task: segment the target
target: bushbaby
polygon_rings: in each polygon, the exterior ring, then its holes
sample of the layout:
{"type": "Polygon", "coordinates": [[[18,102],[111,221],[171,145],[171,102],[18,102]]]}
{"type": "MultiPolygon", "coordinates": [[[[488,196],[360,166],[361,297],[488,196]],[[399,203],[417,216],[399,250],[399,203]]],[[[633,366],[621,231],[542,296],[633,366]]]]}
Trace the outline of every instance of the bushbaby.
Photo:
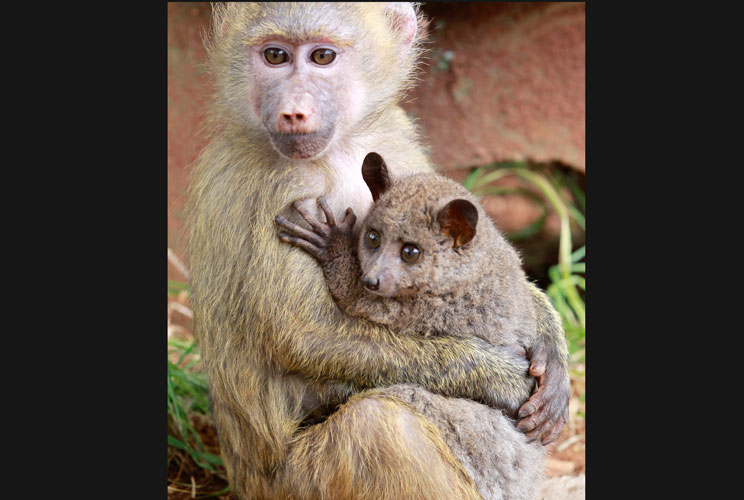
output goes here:
{"type": "MultiPolygon", "coordinates": [[[[311,226],[312,232],[281,217],[276,219],[282,229],[278,235],[282,240],[302,248],[318,260],[335,301],[348,314],[390,327],[403,335],[478,337],[490,344],[513,348],[518,353],[529,352],[536,338],[535,314],[526,276],[517,253],[493,224],[476,198],[458,183],[434,173],[415,174],[391,181],[385,161],[376,152],[366,155],[362,168],[362,175],[372,194],[374,203],[367,217],[355,232],[356,217],[350,207],[341,223],[337,224],[324,198],[317,200],[326,217],[326,223],[319,222],[298,203],[294,206],[311,226]]],[[[505,403],[503,408],[513,419],[519,407],[505,403]]]]}

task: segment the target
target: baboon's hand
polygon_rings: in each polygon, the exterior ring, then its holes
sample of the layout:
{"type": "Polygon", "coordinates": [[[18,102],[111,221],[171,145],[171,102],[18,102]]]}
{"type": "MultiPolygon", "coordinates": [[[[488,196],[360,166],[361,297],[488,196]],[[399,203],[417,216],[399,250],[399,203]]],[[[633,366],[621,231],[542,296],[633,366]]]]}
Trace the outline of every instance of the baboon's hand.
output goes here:
{"type": "Polygon", "coordinates": [[[516,419],[521,403],[533,392],[535,385],[535,379],[528,374],[528,362],[525,350],[521,347],[516,345],[504,345],[488,349],[493,352],[497,352],[502,361],[501,368],[493,372],[493,379],[489,381],[487,395],[484,402],[489,406],[500,409],[509,417],[516,419]]]}
{"type": "Polygon", "coordinates": [[[557,437],[568,418],[568,403],[570,395],[570,381],[560,361],[557,353],[546,344],[539,344],[530,354],[530,374],[537,378],[538,389],[520,409],[518,415],[520,419],[517,426],[521,431],[525,432],[529,443],[540,437],[543,445],[549,444],[557,437]]]}
{"type": "Polygon", "coordinates": [[[278,232],[281,240],[299,247],[303,249],[318,260],[322,265],[326,264],[334,258],[336,254],[350,246],[356,217],[351,208],[347,208],[343,222],[337,225],[333,214],[325,199],[321,197],[318,202],[326,218],[326,224],[318,221],[297,202],[293,203],[294,207],[311,227],[312,232],[280,216],[275,217],[276,223],[285,230],[278,232]]]}

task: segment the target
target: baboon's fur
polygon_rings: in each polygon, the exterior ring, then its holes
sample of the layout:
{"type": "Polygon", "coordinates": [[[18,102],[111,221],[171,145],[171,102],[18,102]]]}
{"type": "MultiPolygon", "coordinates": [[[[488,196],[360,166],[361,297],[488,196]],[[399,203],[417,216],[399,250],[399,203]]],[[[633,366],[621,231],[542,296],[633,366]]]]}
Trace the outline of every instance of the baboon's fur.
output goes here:
{"type": "MultiPolygon", "coordinates": [[[[489,392],[499,378],[508,377],[528,393],[527,361],[504,355],[473,339],[420,339],[398,336],[387,328],[350,317],[338,309],[327,290],[320,268],[309,256],[277,240],[273,216],[279,212],[292,219],[291,202],[323,195],[339,215],[349,205],[363,217],[371,202],[362,178],[345,167],[359,165],[366,152],[378,151],[397,169],[392,176],[431,169],[415,128],[396,102],[411,82],[424,20],[414,12],[415,39],[406,41],[411,32],[410,15],[378,4],[289,4],[267,3],[216,5],[208,49],[209,67],[216,88],[208,122],[211,141],[195,163],[189,195],[189,264],[195,328],[210,389],[213,414],[233,495],[240,499],[439,499],[478,498],[477,476],[453,456],[452,446],[442,438],[442,422],[456,422],[466,410],[489,411],[481,404],[464,399],[457,400],[450,421],[448,406],[417,410],[414,404],[372,388],[412,383],[444,395],[472,397],[489,392]],[[304,160],[287,159],[274,148],[255,110],[271,111],[261,99],[282,94],[281,82],[260,81],[248,54],[252,42],[265,35],[280,35],[296,41],[316,36],[334,36],[353,44],[345,77],[363,79],[365,90],[360,119],[340,126],[323,153],[304,160]],[[306,401],[323,401],[330,393],[356,395],[320,424],[304,427],[306,401]],[[439,411],[441,418],[428,417],[439,411]]],[[[566,350],[560,322],[546,297],[535,289],[532,297],[540,307],[538,330],[556,351],[560,373],[566,373],[566,350]]],[[[332,82],[316,75],[310,83],[332,100],[334,91],[344,92],[344,80],[332,82]]],[[[493,438],[494,458],[502,446],[514,446],[526,437],[515,432],[513,441],[493,438]]],[[[351,102],[344,94],[335,96],[338,106],[351,102]]]]}

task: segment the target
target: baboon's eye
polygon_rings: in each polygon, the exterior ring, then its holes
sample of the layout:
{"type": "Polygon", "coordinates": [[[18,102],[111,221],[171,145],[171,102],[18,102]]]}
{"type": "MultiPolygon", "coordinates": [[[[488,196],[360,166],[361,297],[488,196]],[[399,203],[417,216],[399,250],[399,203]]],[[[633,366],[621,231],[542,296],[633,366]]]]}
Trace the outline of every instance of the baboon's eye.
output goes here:
{"type": "Polygon", "coordinates": [[[366,236],[366,241],[368,245],[372,248],[379,248],[381,241],[381,237],[379,233],[375,230],[370,230],[366,236]]]}
{"type": "Polygon", "coordinates": [[[267,61],[271,64],[276,65],[284,63],[288,60],[288,56],[286,52],[282,49],[275,47],[269,47],[264,52],[264,56],[267,61]]]}
{"type": "Polygon", "coordinates": [[[401,252],[401,256],[402,260],[408,263],[412,263],[416,261],[420,256],[421,252],[418,247],[412,244],[408,243],[403,246],[401,252]]]}
{"type": "Polygon", "coordinates": [[[319,65],[326,65],[331,63],[335,59],[336,55],[334,51],[330,49],[317,49],[311,53],[311,57],[314,62],[319,65]]]}

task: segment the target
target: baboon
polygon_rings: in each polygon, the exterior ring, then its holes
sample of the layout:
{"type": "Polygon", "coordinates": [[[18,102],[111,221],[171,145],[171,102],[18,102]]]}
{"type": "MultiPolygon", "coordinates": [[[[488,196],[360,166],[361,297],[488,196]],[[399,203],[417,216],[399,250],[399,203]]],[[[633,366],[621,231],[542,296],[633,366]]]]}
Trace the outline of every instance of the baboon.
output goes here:
{"type": "MultiPolygon", "coordinates": [[[[195,328],[210,389],[212,410],[233,495],[240,499],[396,499],[479,498],[490,494],[478,489],[478,476],[453,455],[452,445],[442,440],[441,427],[469,409],[490,410],[473,399],[495,406],[506,397],[499,390],[506,378],[520,389],[516,401],[528,397],[536,376],[538,388],[519,412],[524,435],[511,425],[495,425],[482,437],[494,443],[492,457],[514,460],[517,467],[529,439],[552,440],[566,420],[568,396],[567,351],[560,320],[543,293],[533,289],[540,343],[525,357],[475,338],[421,338],[397,335],[389,328],[351,317],[337,307],[327,289],[320,267],[310,256],[277,240],[273,216],[278,213],[299,223],[291,203],[323,196],[338,216],[349,206],[363,218],[373,201],[357,167],[368,151],[378,151],[393,167],[391,177],[432,169],[414,127],[397,103],[412,81],[425,21],[413,5],[397,3],[233,3],[214,6],[213,23],[207,46],[208,66],[216,87],[207,123],[211,139],[195,164],[189,190],[189,264],[195,328]],[[319,420],[308,419],[311,408],[324,408],[319,420]]],[[[306,210],[321,216],[313,202],[306,210]]],[[[517,485],[519,481],[504,477],[504,484],[517,485]]],[[[492,410],[494,421],[507,418],[492,410]]]]}

